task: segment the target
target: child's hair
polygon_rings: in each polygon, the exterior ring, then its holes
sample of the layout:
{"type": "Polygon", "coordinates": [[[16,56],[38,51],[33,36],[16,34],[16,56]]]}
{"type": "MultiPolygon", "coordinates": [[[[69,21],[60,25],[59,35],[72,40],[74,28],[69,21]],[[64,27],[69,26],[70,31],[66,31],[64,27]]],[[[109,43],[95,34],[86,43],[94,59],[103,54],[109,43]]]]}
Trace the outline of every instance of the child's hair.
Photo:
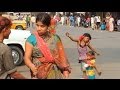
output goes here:
{"type": "Polygon", "coordinates": [[[91,55],[95,55],[95,53],[96,52],[92,51],[87,52],[91,55]]]}
{"type": "Polygon", "coordinates": [[[89,33],[85,33],[79,37],[80,42],[84,37],[89,37],[91,41],[91,35],[89,33]]]}
{"type": "Polygon", "coordinates": [[[84,33],[83,36],[88,37],[90,38],[91,41],[91,36],[89,33],[84,33]]]}

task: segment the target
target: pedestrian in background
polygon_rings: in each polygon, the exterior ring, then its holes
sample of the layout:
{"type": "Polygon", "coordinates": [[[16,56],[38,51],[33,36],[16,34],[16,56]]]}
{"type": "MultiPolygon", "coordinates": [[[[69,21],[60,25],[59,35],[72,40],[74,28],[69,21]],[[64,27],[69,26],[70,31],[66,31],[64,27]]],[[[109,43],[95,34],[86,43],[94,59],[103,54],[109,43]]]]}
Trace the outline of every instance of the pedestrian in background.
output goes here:
{"type": "Polygon", "coordinates": [[[29,15],[27,15],[26,20],[27,27],[30,27],[30,20],[31,20],[29,15]]]}
{"type": "Polygon", "coordinates": [[[117,21],[118,31],[120,31],[120,17],[117,21]]]}
{"type": "Polygon", "coordinates": [[[33,14],[31,17],[31,23],[33,29],[35,24],[36,18],[33,14]]]}
{"type": "Polygon", "coordinates": [[[91,26],[92,30],[95,30],[95,19],[94,15],[92,15],[91,20],[91,26]]]}
{"type": "Polygon", "coordinates": [[[101,22],[100,26],[101,30],[105,30],[106,29],[106,25],[104,20],[103,22],[101,22]]]}
{"type": "Polygon", "coordinates": [[[114,31],[114,17],[113,19],[112,15],[110,15],[109,24],[109,31],[112,32],[114,31]]]}
{"type": "Polygon", "coordinates": [[[105,23],[106,21],[106,30],[109,31],[109,26],[110,28],[109,23],[110,16],[106,16],[105,23]]]}

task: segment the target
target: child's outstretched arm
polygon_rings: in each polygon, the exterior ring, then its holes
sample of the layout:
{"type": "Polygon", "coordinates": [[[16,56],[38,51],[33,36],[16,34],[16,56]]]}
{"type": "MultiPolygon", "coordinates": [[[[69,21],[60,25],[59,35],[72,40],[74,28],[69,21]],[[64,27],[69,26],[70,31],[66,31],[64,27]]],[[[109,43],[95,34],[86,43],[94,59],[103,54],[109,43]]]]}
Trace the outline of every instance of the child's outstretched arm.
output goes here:
{"type": "Polygon", "coordinates": [[[72,38],[68,32],[66,32],[66,36],[70,38],[72,41],[77,42],[78,42],[78,40],[73,38],[73,36],[72,38]]]}
{"type": "Polygon", "coordinates": [[[90,44],[89,45],[88,43],[88,47],[98,55],[101,55],[97,52],[96,51],[90,44]]]}

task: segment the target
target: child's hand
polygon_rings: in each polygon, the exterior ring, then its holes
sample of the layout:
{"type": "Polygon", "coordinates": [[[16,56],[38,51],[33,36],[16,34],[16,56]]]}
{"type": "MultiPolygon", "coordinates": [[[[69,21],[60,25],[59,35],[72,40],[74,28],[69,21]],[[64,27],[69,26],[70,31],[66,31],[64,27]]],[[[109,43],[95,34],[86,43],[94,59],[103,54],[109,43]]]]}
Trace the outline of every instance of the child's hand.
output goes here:
{"type": "Polygon", "coordinates": [[[86,60],[88,60],[92,59],[89,55],[88,57],[87,55],[86,60]]]}
{"type": "Polygon", "coordinates": [[[69,37],[69,33],[67,32],[66,31],[66,36],[69,37]]]}
{"type": "Polygon", "coordinates": [[[87,57],[87,60],[90,60],[91,58],[92,57],[87,57]]]}
{"type": "Polygon", "coordinates": [[[101,54],[97,53],[95,53],[99,56],[101,54]]]}

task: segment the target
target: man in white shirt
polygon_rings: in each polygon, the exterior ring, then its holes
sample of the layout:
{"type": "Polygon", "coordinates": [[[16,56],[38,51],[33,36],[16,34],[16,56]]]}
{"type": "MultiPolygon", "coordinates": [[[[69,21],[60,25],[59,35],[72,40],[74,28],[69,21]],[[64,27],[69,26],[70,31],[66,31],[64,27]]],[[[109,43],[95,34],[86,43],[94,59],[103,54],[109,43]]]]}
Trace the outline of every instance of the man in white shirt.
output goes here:
{"type": "Polygon", "coordinates": [[[100,28],[100,24],[101,20],[100,21],[100,16],[96,16],[96,20],[97,28],[98,30],[100,28]]]}
{"type": "Polygon", "coordinates": [[[36,20],[36,17],[33,15],[32,14],[31,21],[32,26],[33,28],[36,20]]]}
{"type": "Polygon", "coordinates": [[[61,22],[63,26],[64,25],[65,19],[63,15],[61,18],[61,22]]]}
{"type": "Polygon", "coordinates": [[[79,15],[77,18],[77,23],[79,28],[80,26],[81,19],[79,15]]]}
{"type": "Polygon", "coordinates": [[[92,14],[91,21],[91,27],[94,31],[95,27],[95,19],[93,15],[92,14]]]}

